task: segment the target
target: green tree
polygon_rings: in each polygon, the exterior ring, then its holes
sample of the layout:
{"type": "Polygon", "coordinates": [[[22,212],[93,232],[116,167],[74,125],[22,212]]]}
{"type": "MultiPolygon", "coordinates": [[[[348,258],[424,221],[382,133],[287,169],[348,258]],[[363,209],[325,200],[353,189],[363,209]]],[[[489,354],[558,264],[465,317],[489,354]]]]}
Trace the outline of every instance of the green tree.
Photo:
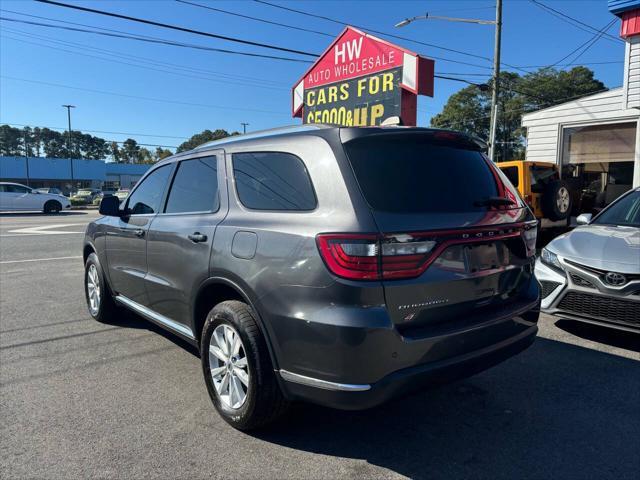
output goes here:
{"type": "Polygon", "coordinates": [[[138,152],[138,157],[136,163],[150,164],[154,163],[154,160],[151,151],[146,148],[142,147],[141,147],[138,152]]]}
{"type": "Polygon", "coordinates": [[[139,157],[140,147],[134,139],[129,138],[125,140],[122,146],[122,155],[125,162],[130,163],[136,163],[139,157]]]}
{"type": "Polygon", "coordinates": [[[122,160],[122,153],[117,142],[113,141],[111,142],[110,142],[108,147],[110,156],[111,156],[113,162],[120,163],[122,160]]]}
{"type": "MultiPolygon", "coordinates": [[[[553,69],[544,69],[521,76],[511,72],[502,72],[500,76],[500,93],[498,101],[498,126],[496,136],[496,157],[498,161],[524,157],[525,132],[521,125],[521,118],[524,113],[548,107],[605,89],[604,84],[595,78],[593,72],[587,68],[580,66],[567,71],[561,71],[553,69]]],[[[431,126],[452,129],[466,132],[488,140],[490,119],[492,83],[488,89],[481,89],[474,85],[466,87],[451,96],[440,113],[431,118],[431,126]]]]}
{"type": "Polygon", "coordinates": [[[6,125],[2,125],[0,128],[0,155],[7,156],[19,156],[23,155],[23,144],[22,137],[23,133],[17,128],[6,125]]]}
{"type": "Polygon", "coordinates": [[[44,154],[46,157],[63,158],[67,156],[67,138],[66,133],[63,133],[46,128],[42,128],[40,134],[44,154]]]}
{"type": "Polygon", "coordinates": [[[171,151],[167,149],[163,149],[162,147],[157,147],[153,154],[154,163],[155,162],[156,162],[172,155],[171,151]]]}
{"type": "Polygon", "coordinates": [[[224,129],[219,129],[212,131],[207,129],[198,134],[193,135],[190,139],[184,142],[177,147],[176,154],[185,151],[190,150],[207,142],[224,138],[231,135],[224,129]]]}

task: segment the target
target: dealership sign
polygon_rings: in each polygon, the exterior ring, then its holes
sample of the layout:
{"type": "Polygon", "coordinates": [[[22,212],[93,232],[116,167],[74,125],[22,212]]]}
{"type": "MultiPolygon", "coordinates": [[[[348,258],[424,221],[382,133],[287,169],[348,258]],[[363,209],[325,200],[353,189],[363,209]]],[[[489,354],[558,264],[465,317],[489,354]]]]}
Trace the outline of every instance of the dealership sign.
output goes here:
{"type": "Polygon", "coordinates": [[[348,126],[369,126],[378,125],[390,117],[399,116],[405,125],[415,125],[417,114],[417,94],[433,96],[434,61],[372,36],[352,27],[347,27],[296,84],[292,91],[293,117],[302,117],[304,123],[321,123],[348,126]]]}

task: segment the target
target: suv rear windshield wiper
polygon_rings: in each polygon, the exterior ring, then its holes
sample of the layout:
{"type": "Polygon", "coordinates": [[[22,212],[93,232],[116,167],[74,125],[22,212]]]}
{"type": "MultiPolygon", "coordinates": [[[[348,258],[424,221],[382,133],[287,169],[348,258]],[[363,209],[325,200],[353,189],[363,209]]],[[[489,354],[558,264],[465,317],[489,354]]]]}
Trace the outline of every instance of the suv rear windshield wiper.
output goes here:
{"type": "Polygon", "coordinates": [[[515,202],[510,199],[503,197],[488,197],[486,199],[474,202],[474,206],[504,206],[515,205],[515,202]]]}

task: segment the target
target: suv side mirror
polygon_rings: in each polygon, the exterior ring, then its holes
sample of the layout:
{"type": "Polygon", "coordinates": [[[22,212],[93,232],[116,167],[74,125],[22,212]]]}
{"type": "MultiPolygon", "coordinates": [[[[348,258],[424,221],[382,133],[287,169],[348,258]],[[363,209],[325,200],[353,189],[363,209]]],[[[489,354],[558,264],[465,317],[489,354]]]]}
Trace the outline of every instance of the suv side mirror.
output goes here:
{"type": "Polygon", "coordinates": [[[120,217],[119,204],[119,199],[115,196],[106,196],[100,201],[99,212],[100,214],[105,216],[120,217]]]}
{"type": "Polygon", "coordinates": [[[584,213],[579,215],[576,219],[577,226],[578,225],[585,225],[589,224],[592,218],[592,214],[588,213],[584,213]]]}

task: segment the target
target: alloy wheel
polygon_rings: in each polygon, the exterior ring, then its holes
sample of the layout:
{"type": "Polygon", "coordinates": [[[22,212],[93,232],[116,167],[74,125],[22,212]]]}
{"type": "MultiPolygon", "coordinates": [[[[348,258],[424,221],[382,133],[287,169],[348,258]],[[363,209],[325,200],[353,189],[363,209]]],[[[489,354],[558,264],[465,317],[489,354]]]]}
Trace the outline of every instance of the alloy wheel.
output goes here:
{"type": "Polygon", "coordinates": [[[227,324],[221,324],[216,327],[209,342],[209,366],[214,386],[221,401],[227,408],[238,409],[245,403],[249,387],[250,377],[245,349],[239,334],[234,328],[227,324]]]}
{"type": "Polygon", "coordinates": [[[89,303],[89,307],[92,314],[95,315],[99,312],[101,296],[101,290],[99,277],[97,269],[95,265],[91,264],[88,269],[86,283],[87,281],[87,292],[89,303]]]}

